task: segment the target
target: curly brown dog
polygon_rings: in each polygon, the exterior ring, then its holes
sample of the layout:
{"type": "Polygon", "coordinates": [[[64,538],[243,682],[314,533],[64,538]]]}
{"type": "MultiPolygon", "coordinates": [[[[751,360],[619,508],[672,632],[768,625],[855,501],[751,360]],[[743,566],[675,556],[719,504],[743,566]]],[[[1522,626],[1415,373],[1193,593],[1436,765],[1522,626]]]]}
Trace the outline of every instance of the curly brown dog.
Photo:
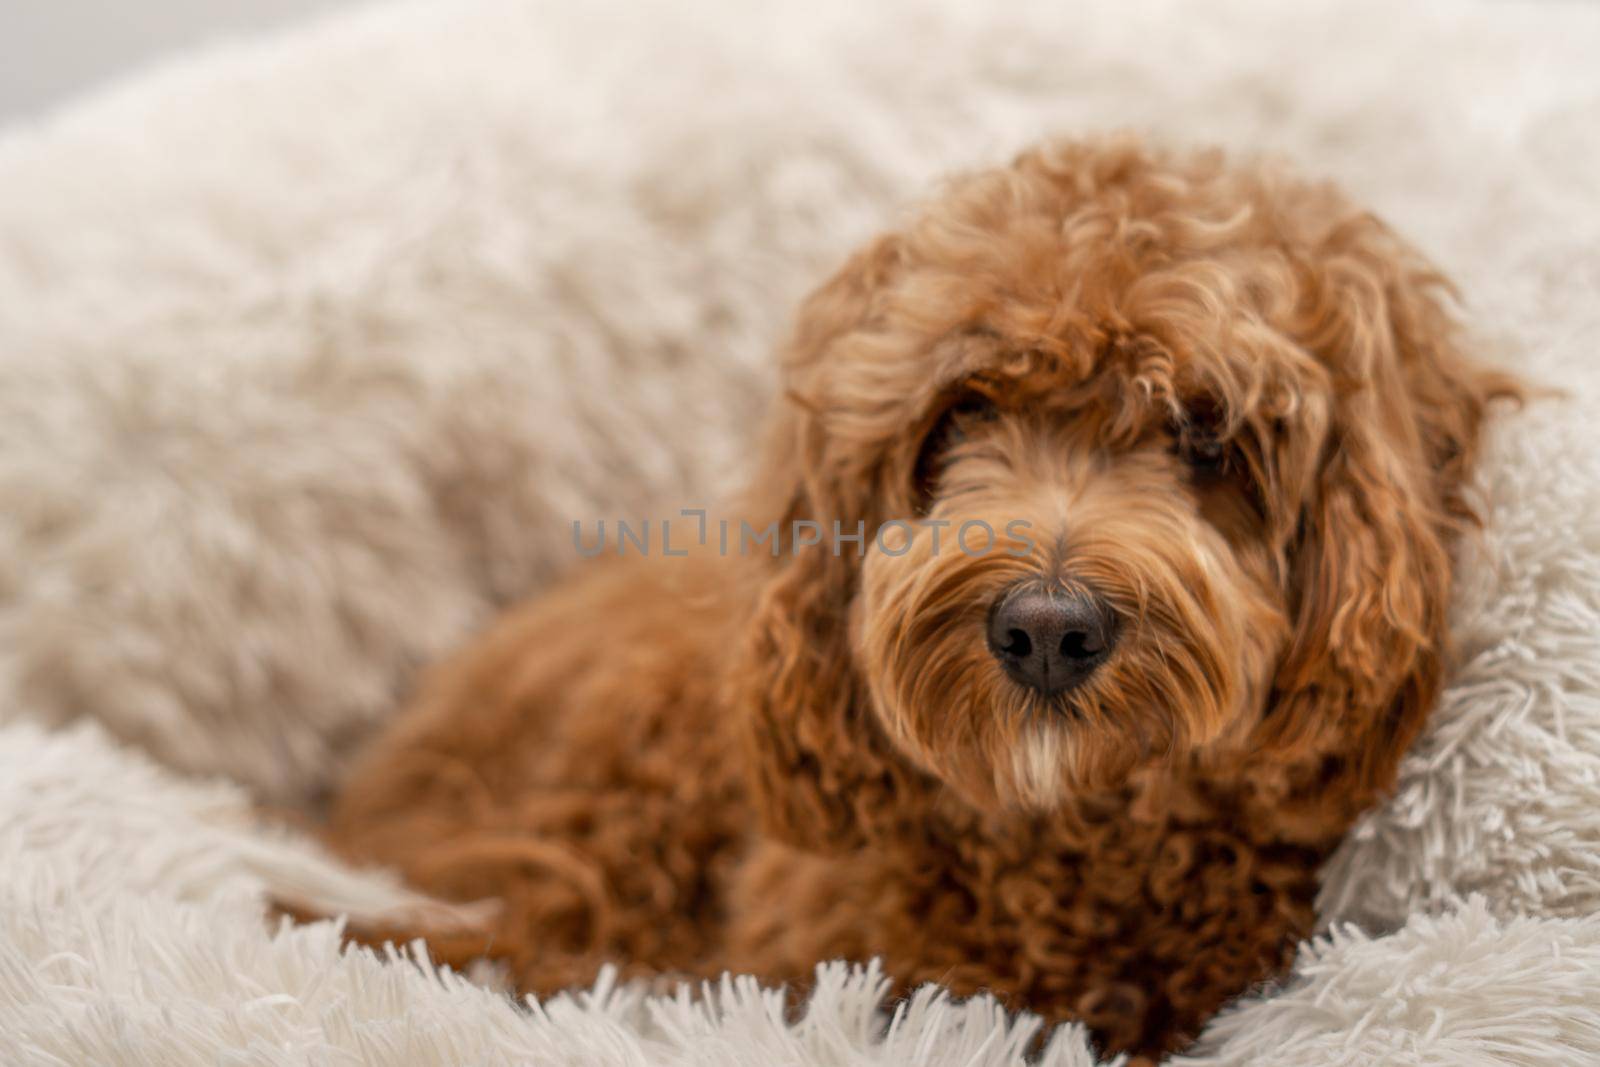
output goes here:
{"type": "Polygon", "coordinates": [[[1318,868],[1355,818],[1383,793],[1439,691],[1455,537],[1472,522],[1464,491],[1489,403],[1516,385],[1463,359],[1440,277],[1386,227],[1329,188],[1209,153],[1166,153],[1119,139],[1045,146],[1003,168],[959,179],[903,231],[874,240],[806,302],[783,358],[783,389],[752,486],[687,558],[635,551],[586,564],[565,586],[518,610],[432,677],[418,703],[365,757],[338,799],[330,834],[346,854],[398,868],[414,884],[448,898],[504,901],[487,946],[530,992],[586,981],[608,960],[632,973],[713,974],[729,969],[803,983],[819,960],[880,958],[902,987],[932,980],[1091,1027],[1107,1049],[1155,1053],[1183,1045],[1225,1001],[1276,973],[1311,927],[1318,868]]]}

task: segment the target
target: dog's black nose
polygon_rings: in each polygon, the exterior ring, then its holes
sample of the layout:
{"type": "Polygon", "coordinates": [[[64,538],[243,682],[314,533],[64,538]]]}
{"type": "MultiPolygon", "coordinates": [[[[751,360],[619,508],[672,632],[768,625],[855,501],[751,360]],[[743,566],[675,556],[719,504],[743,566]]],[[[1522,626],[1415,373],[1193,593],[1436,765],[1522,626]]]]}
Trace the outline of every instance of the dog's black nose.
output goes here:
{"type": "Polygon", "coordinates": [[[1116,639],[1116,617],[1105,600],[1087,591],[1048,590],[1030,584],[1007,591],[995,604],[989,616],[988,641],[991,652],[1013,680],[1046,696],[1062,693],[1086,680],[1109,656],[1116,639]]]}

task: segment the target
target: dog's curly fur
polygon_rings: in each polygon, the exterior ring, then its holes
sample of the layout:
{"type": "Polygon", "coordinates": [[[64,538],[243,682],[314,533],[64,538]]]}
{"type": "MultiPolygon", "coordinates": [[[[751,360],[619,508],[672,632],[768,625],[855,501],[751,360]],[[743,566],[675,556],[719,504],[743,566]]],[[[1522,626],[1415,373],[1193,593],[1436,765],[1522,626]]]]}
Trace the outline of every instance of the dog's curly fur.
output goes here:
{"type": "Polygon", "coordinates": [[[365,758],[339,796],[329,834],[350,855],[391,865],[435,894],[504,900],[488,946],[531,992],[588,980],[603,961],[674,975],[738,970],[802,982],[818,960],[880,956],[898,981],[992,990],[1048,1017],[1084,1019],[1108,1048],[1154,1053],[1182,1045],[1225,1000],[1272,975],[1311,926],[1317,868],[1352,822],[1387,786],[1439,690],[1454,540],[1472,519],[1463,491],[1489,403],[1517,386],[1463,358],[1441,278],[1381,223],[1331,190],[1263,165],[1229,166],[1218,153],[1169,153],[1117,138],[1044,146],[1007,167],[961,179],[904,229],[873,241],[806,302],[783,362],[784,386],[757,476],[731,515],[780,538],[743,554],[606,559],[511,616],[434,676],[417,704],[365,758]],[[985,644],[987,612],[1022,580],[1096,591],[1114,611],[1120,636],[1110,657],[1080,688],[1049,698],[1014,683],[985,644]],[[795,521],[866,534],[864,547],[797,544],[795,521]],[[997,533],[992,552],[951,551],[959,526],[981,518],[997,533]]]}

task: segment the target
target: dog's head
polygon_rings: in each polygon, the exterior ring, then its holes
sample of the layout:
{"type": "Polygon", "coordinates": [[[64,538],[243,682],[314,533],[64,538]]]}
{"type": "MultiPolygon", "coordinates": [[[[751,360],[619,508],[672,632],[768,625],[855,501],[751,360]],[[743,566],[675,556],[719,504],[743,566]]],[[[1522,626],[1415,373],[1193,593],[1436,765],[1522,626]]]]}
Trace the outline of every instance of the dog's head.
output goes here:
{"type": "Polygon", "coordinates": [[[863,841],[902,799],[934,784],[979,810],[1039,810],[1175,761],[1295,767],[1302,778],[1341,776],[1368,793],[1384,784],[1435,694],[1450,578],[1450,539],[1467,514],[1460,495],[1488,398],[1510,387],[1462,360],[1438,296],[1442,282],[1382,225],[1328,190],[1263,168],[1231,169],[1215,154],[1176,158],[1120,141],[1047,147],[1004,169],[962,179],[905,231],[876,240],[807,302],[785,364],[785,391],[751,509],[780,528],[777,555],[761,555],[751,638],[734,677],[736,701],[749,712],[755,767],[771,830],[813,848],[863,841]]]}

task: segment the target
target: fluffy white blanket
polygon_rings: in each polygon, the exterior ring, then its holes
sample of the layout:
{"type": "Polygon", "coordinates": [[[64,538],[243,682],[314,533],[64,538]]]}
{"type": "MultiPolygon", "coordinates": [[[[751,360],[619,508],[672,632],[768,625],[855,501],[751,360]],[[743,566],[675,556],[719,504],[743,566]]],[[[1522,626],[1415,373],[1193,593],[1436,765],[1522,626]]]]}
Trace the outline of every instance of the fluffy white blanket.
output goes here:
{"type": "Polygon", "coordinates": [[[606,0],[561,10],[477,0],[377,7],[259,45],[217,48],[0,137],[0,754],[0,1062],[27,1064],[932,1064],[1094,1063],[1077,1029],[1030,1050],[1037,1027],[982,1000],[957,1006],[931,990],[905,1005],[884,1005],[876,973],[833,966],[798,1022],[747,980],[668,1000],[610,986],[531,1009],[393,954],[341,953],[333,924],[277,929],[262,924],[263,887],[333,896],[363,910],[424,906],[383,878],[346,872],[294,837],[254,826],[250,798],[293,804],[326,787],[348,749],[398,703],[416,666],[570,559],[570,519],[645,514],[653,500],[703,501],[734,479],[769,376],[767,353],[795,298],[833,261],[949,168],[993,160],[1044,134],[1119,126],[1284,155],[1339,180],[1427,248],[1459,281],[1484,350],[1568,391],[1504,422],[1482,477],[1491,524],[1464,561],[1453,684],[1391,802],[1364,823],[1329,867],[1321,907],[1330,932],[1304,947],[1293,977],[1217,1019],[1192,1061],[1207,1064],[1537,1064],[1600,1062],[1600,426],[1591,414],[1600,386],[1600,10],[1590,7],[1057,3],[635,5],[606,0]]]}

